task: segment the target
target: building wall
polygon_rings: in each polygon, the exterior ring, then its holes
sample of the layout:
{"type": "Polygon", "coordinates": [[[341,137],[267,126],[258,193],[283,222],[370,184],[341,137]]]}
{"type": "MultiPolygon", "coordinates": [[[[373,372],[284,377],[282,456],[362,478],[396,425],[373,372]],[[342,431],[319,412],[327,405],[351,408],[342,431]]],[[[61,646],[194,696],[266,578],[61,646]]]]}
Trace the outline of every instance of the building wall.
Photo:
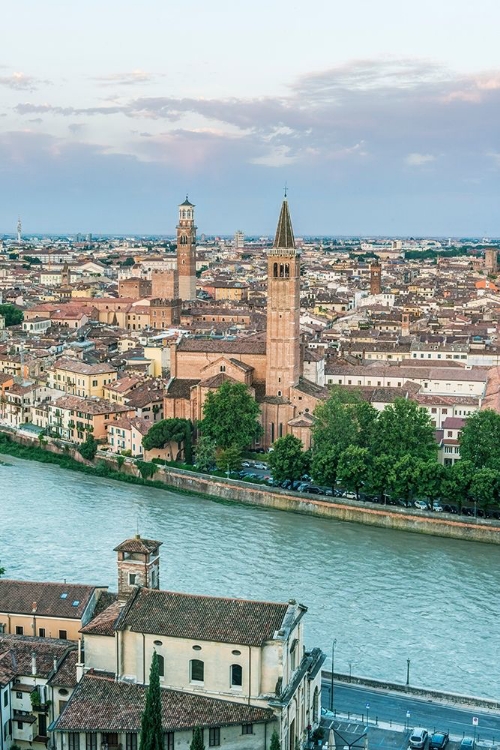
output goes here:
{"type": "Polygon", "coordinates": [[[153,269],[151,276],[151,296],[171,300],[179,298],[179,284],[177,272],[173,270],[153,269]]]}
{"type": "Polygon", "coordinates": [[[79,630],[82,626],[82,621],[78,619],[71,620],[66,618],[46,617],[34,615],[12,614],[0,612],[0,624],[4,625],[4,632],[8,634],[16,634],[16,627],[23,627],[23,635],[27,636],[40,635],[40,628],[45,629],[45,637],[50,638],[60,638],[60,631],[66,631],[68,641],[80,639],[79,630]]]}

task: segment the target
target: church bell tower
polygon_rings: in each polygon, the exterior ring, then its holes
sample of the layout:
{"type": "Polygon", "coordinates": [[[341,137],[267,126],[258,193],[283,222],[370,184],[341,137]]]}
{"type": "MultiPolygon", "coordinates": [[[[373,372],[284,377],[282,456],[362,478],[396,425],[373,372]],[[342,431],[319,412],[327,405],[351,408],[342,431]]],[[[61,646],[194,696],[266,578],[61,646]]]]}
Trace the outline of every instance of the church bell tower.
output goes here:
{"type": "Polygon", "coordinates": [[[194,204],[190,203],[186,195],[186,200],[179,207],[179,221],[177,227],[177,266],[179,285],[179,296],[182,301],[196,300],[196,230],[197,228],[194,223],[194,204]]]}
{"type": "Polygon", "coordinates": [[[290,398],[290,387],[298,384],[300,373],[300,255],[296,248],[289,211],[287,197],[283,201],[273,246],[268,254],[268,282],[266,372],[266,396],[290,398]]]}
{"type": "Polygon", "coordinates": [[[113,549],[117,554],[118,582],[118,598],[122,600],[126,599],[136,586],[159,589],[159,548],[163,542],[155,540],[143,539],[138,533],[134,538],[128,539],[113,549]]]}

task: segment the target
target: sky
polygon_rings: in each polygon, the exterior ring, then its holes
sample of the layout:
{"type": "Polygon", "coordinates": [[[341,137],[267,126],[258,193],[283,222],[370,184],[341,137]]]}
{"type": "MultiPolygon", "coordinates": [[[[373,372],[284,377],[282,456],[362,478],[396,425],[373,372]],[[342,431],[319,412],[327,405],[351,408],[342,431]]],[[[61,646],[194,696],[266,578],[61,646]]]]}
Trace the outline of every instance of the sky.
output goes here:
{"type": "Polygon", "coordinates": [[[199,234],[273,234],[286,183],[295,235],[500,236],[500,55],[498,46],[499,0],[308,0],[191,0],[185,3],[166,0],[86,0],[85,4],[59,0],[3,0],[0,54],[0,232],[13,233],[20,214],[24,233],[77,232],[136,234],[174,234],[178,207],[187,194],[195,206],[199,234]]]}

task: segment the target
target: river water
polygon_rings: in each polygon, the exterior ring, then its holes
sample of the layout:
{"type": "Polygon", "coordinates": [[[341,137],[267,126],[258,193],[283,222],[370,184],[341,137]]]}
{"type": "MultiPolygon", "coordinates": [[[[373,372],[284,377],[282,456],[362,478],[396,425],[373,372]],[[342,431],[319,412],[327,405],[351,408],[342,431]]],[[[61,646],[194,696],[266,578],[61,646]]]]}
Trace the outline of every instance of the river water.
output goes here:
{"type": "Polygon", "coordinates": [[[404,682],[409,658],[411,684],[500,699],[499,632],[500,628],[499,579],[500,547],[426,536],[225,503],[105,480],[5,456],[8,465],[0,465],[0,560],[9,578],[62,581],[108,585],[116,591],[116,565],[113,547],[139,530],[142,536],[164,541],[161,550],[161,588],[196,593],[284,601],[294,597],[307,605],[306,643],[321,646],[330,656],[332,639],[336,638],[335,671],[404,682]]]}

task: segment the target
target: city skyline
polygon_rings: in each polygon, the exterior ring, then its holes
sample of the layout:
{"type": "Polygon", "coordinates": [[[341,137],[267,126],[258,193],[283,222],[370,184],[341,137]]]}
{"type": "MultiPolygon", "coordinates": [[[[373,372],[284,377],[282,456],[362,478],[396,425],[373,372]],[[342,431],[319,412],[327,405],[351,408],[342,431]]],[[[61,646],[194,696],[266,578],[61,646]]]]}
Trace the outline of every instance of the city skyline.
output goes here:
{"type": "Polygon", "coordinates": [[[0,173],[4,187],[0,216],[0,232],[12,234],[20,213],[25,233],[174,234],[177,206],[187,191],[197,207],[198,225],[205,234],[231,234],[239,227],[247,234],[271,234],[284,183],[289,185],[298,235],[362,236],[500,236],[498,212],[500,155],[497,124],[500,100],[500,72],[495,54],[495,32],[500,10],[491,0],[482,0],[472,8],[465,0],[436,6],[428,0],[402,12],[395,0],[384,0],[375,8],[365,0],[341,8],[322,0],[313,12],[301,1],[293,7],[281,0],[268,7],[259,0],[249,9],[237,9],[217,0],[208,9],[200,2],[191,3],[189,12],[174,12],[153,1],[145,12],[129,2],[68,8],[53,0],[39,7],[18,6],[6,19],[3,52],[0,61],[0,173]]]}

